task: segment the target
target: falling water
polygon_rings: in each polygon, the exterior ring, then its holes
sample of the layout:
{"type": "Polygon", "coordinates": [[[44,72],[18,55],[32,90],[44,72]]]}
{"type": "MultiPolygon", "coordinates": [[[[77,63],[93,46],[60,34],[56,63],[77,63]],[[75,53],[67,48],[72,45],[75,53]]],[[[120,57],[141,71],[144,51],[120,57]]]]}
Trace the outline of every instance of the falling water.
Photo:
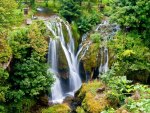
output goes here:
{"type": "Polygon", "coordinates": [[[75,55],[75,48],[74,39],[73,39],[71,30],[69,24],[58,17],[53,17],[55,18],[50,20],[52,21],[46,22],[46,25],[49,30],[52,34],[51,38],[49,45],[49,50],[50,48],[48,55],[49,63],[51,64],[51,68],[50,68],[54,73],[55,74],[54,77],[56,80],[52,88],[51,87],[52,97],[52,102],[55,103],[61,103],[63,100],[67,95],[71,95],[74,96],[74,94],[81,86],[81,80],[79,75],[78,62],[79,62],[75,55]],[[57,76],[60,76],[58,72],[58,67],[60,66],[56,64],[58,64],[58,60],[57,51],[58,51],[57,47],[60,46],[57,44],[60,44],[64,53],[68,64],[69,70],[69,91],[64,93],[62,89],[61,82],[60,78],[57,76]],[[64,25],[68,33],[69,38],[69,42],[67,43],[66,44],[65,39],[63,31],[63,25],[64,25]],[[53,37],[55,38],[52,39],[52,37],[53,37]]]}
{"type": "Polygon", "coordinates": [[[57,46],[58,42],[55,40],[50,39],[49,47],[49,51],[48,52],[52,54],[48,54],[48,63],[52,65],[51,66],[49,70],[48,71],[52,72],[54,76],[53,76],[55,80],[55,83],[54,83],[52,88],[51,89],[52,95],[51,93],[52,98],[52,102],[55,103],[61,103],[65,97],[64,98],[63,94],[60,81],[57,75],[58,75],[58,68],[57,70],[58,65],[57,60],[58,62],[57,57],[58,59],[57,54],[57,46]]]}
{"type": "Polygon", "coordinates": [[[100,63],[99,72],[101,75],[104,71],[104,73],[108,71],[109,67],[108,66],[108,59],[109,61],[108,52],[108,48],[106,47],[104,47],[100,49],[100,53],[101,57],[100,58],[100,63]],[[103,61],[104,61],[104,62],[103,63],[103,61]]]}
{"type": "Polygon", "coordinates": [[[96,32],[100,32],[100,33],[102,37],[102,46],[104,47],[101,47],[100,52],[100,60],[99,73],[101,74],[107,72],[109,69],[108,64],[109,60],[109,56],[107,44],[108,39],[112,39],[110,38],[113,37],[115,35],[116,31],[117,31],[119,30],[119,26],[115,24],[109,24],[109,21],[105,21],[107,20],[104,21],[100,24],[99,24],[95,30],[96,32]]]}

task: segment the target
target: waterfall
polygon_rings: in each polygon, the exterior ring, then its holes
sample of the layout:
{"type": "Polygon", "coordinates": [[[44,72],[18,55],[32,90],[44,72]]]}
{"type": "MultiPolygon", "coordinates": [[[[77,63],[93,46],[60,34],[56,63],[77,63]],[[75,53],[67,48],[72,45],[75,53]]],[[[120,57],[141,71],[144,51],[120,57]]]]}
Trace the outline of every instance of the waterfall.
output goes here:
{"type": "Polygon", "coordinates": [[[108,52],[108,48],[106,47],[104,47],[100,49],[100,56],[101,54],[100,59],[100,63],[99,72],[101,75],[104,71],[104,73],[108,71],[109,67],[108,66],[109,57],[108,52]]]}
{"type": "Polygon", "coordinates": [[[52,98],[52,102],[55,103],[62,103],[65,97],[69,95],[74,96],[74,94],[81,86],[81,80],[79,75],[79,71],[78,67],[79,63],[78,59],[76,58],[75,51],[75,46],[74,39],[73,39],[71,30],[69,24],[58,17],[54,17],[54,19],[50,19],[52,20],[46,22],[46,25],[49,31],[51,32],[52,36],[50,36],[49,48],[48,57],[48,62],[51,66],[49,70],[51,70],[54,74],[55,82],[52,87],[51,90],[52,98]],[[65,57],[66,58],[69,69],[69,90],[68,92],[64,92],[62,87],[61,82],[60,76],[61,76],[58,71],[59,66],[58,63],[58,58],[57,54],[59,45],[61,45],[61,47],[64,53],[65,57]],[[63,30],[64,26],[68,34],[69,40],[67,43],[65,40],[66,36],[65,38],[63,30]]]}
{"type": "Polygon", "coordinates": [[[117,31],[121,28],[117,25],[115,24],[109,24],[109,21],[108,20],[104,20],[103,22],[96,27],[95,31],[100,33],[102,37],[102,47],[100,49],[100,61],[99,72],[100,74],[105,73],[109,70],[108,61],[109,63],[109,56],[107,44],[107,41],[113,37],[115,35],[116,31],[117,31]]]}
{"type": "Polygon", "coordinates": [[[51,66],[48,71],[52,72],[53,76],[54,80],[55,78],[55,83],[54,83],[52,88],[51,89],[52,95],[51,93],[52,98],[52,102],[55,103],[62,103],[62,102],[65,97],[64,98],[63,94],[60,81],[58,77],[57,78],[58,72],[57,66],[58,68],[57,60],[58,56],[57,58],[57,46],[58,42],[55,40],[50,39],[49,45],[49,49],[48,54],[49,52],[48,57],[48,63],[52,65],[51,66]]]}

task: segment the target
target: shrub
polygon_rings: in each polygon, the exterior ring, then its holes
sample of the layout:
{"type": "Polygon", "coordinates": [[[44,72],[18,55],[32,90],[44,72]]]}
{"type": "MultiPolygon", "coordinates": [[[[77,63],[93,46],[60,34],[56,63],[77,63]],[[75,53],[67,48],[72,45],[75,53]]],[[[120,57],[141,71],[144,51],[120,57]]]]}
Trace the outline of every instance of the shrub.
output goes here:
{"type": "Polygon", "coordinates": [[[91,30],[92,28],[93,27],[98,24],[101,20],[101,14],[100,14],[97,12],[93,11],[91,14],[83,14],[79,19],[77,23],[78,27],[78,29],[79,29],[81,33],[85,33],[91,30]]]}
{"type": "Polygon", "coordinates": [[[114,64],[115,70],[118,76],[119,75],[124,75],[129,76],[127,77],[131,79],[139,80],[146,83],[148,79],[150,71],[150,55],[149,48],[147,47],[143,44],[141,38],[140,40],[140,35],[139,35],[135,32],[126,33],[126,34],[123,32],[119,32],[114,38],[114,39],[110,41],[109,46],[115,53],[115,60],[116,60],[114,64]],[[145,77],[146,78],[141,78],[141,77],[145,77]],[[136,75],[137,77],[134,76],[136,75]],[[141,79],[138,79],[139,78],[141,79]]]}
{"type": "Polygon", "coordinates": [[[102,36],[98,33],[94,33],[93,35],[92,33],[90,37],[93,43],[100,43],[101,37],[102,36]]]}
{"type": "Polygon", "coordinates": [[[77,3],[72,0],[64,0],[66,1],[62,1],[62,5],[59,12],[64,18],[67,18],[65,19],[71,23],[71,21],[77,19],[80,15],[80,7],[77,3]]]}

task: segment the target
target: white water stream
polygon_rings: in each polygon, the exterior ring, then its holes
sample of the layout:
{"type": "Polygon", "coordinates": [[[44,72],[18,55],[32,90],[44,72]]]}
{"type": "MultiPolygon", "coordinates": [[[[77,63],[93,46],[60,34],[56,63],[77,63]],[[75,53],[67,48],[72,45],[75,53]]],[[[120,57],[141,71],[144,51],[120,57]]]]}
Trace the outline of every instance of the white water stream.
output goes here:
{"type": "Polygon", "coordinates": [[[51,39],[49,45],[49,51],[48,56],[49,62],[51,65],[50,70],[54,73],[54,77],[56,80],[51,89],[52,98],[52,102],[55,103],[62,103],[65,97],[69,95],[74,96],[74,93],[80,88],[82,83],[79,75],[79,71],[78,67],[79,63],[78,59],[76,58],[75,51],[75,46],[74,39],[73,39],[71,30],[69,24],[58,17],[54,17],[54,19],[48,22],[46,22],[46,25],[49,30],[53,35],[54,38],[51,37],[51,39]],[[69,91],[64,93],[61,85],[61,81],[59,77],[58,68],[58,58],[57,54],[59,43],[61,46],[67,61],[69,69],[69,91]],[[64,37],[63,29],[64,25],[68,33],[69,41],[68,43],[64,41],[66,37],[64,37]]]}

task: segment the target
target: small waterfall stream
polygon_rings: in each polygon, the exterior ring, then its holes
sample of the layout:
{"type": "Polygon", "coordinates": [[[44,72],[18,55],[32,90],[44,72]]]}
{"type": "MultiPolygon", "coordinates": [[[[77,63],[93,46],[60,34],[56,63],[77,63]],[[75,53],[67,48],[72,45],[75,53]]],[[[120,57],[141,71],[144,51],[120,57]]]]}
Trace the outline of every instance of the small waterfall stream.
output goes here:
{"type": "Polygon", "coordinates": [[[100,63],[99,70],[99,74],[106,73],[109,69],[108,62],[109,64],[109,54],[108,50],[109,52],[107,45],[107,41],[113,37],[115,35],[116,31],[117,31],[121,28],[117,25],[115,24],[110,24],[108,20],[104,20],[103,22],[96,27],[95,32],[99,32],[101,34],[102,38],[102,43],[101,41],[102,45],[101,43],[102,47],[100,49],[100,63]]]}
{"type": "Polygon", "coordinates": [[[46,25],[49,30],[52,34],[51,39],[49,43],[49,50],[48,57],[49,61],[48,61],[51,66],[50,69],[54,74],[54,78],[56,79],[54,84],[53,85],[52,89],[51,87],[52,98],[52,102],[55,103],[62,103],[65,97],[69,95],[74,96],[74,93],[80,88],[82,83],[79,75],[79,71],[78,67],[79,63],[78,59],[76,58],[75,51],[75,46],[74,39],[73,39],[71,30],[69,24],[58,17],[54,17],[54,19],[50,19],[52,20],[46,22],[46,25]],[[69,90],[68,92],[64,92],[62,88],[60,77],[58,70],[59,65],[58,64],[58,55],[57,57],[58,47],[60,44],[63,51],[67,61],[69,69],[69,90]],[[65,40],[66,37],[64,36],[63,29],[64,25],[68,33],[69,40],[67,43],[65,40]],[[55,38],[52,38],[53,37],[55,38]]]}

